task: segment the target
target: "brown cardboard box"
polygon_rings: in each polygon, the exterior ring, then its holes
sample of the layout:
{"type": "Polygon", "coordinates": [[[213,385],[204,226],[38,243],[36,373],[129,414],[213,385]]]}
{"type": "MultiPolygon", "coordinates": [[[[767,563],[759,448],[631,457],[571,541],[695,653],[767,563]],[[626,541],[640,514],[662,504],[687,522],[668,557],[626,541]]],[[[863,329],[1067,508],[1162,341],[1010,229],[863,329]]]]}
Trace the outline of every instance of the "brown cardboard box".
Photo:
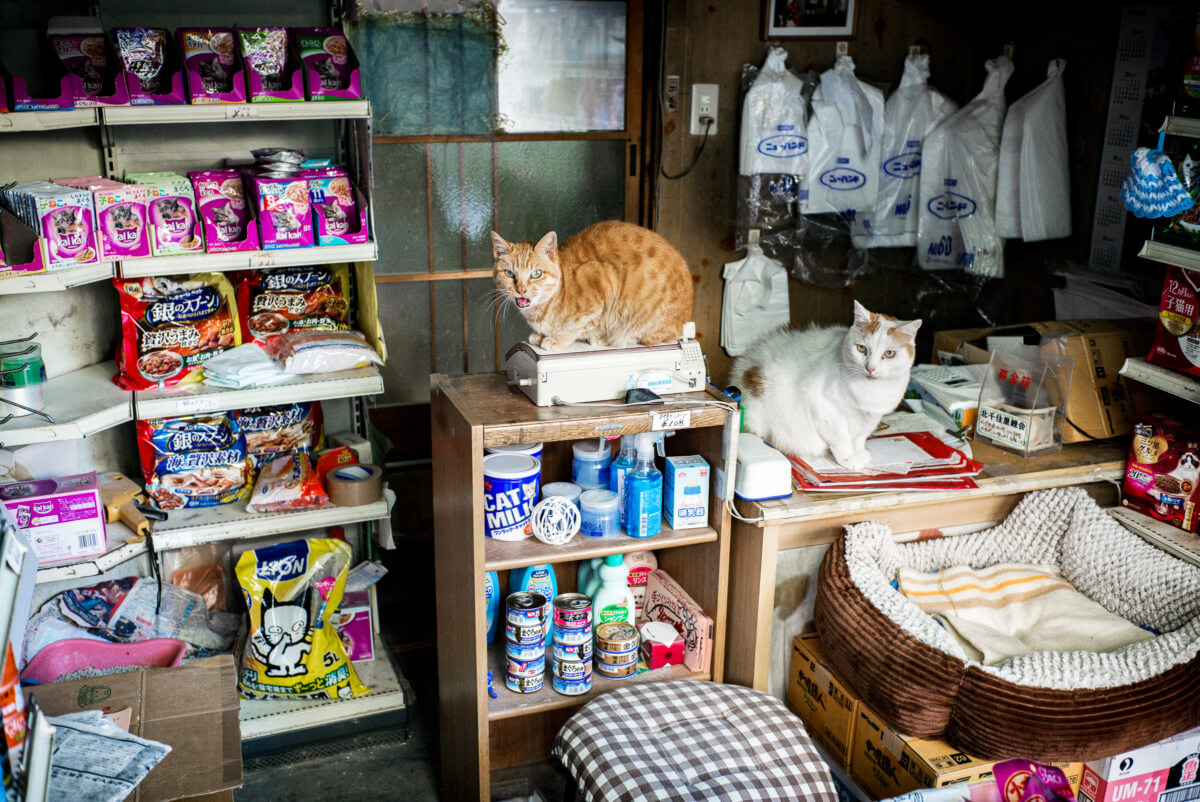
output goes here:
{"type": "Polygon", "coordinates": [[[63,715],[81,710],[102,710],[116,715],[128,710],[129,733],[171,745],[173,749],[147,776],[129,799],[139,802],[153,802],[208,795],[242,786],[241,742],[235,665],[232,656],[222,655],[173,668],[145,669],[81,680],[56,683],[24,689],[48,715],[63,715]]]}
{"type": "MultiPolygon", "coordinates": [[[[1044,334],[1065,334],[1066,354],[1074,358],[1068,417],[1077,426],[1096,438],[1105,438],[1131,433],[1136,409],[1148,409],[1148,397],[1138,383],[1118,383],[1118,373],[1127,357],[1144,355],[1150,346],[1154,329],[1154,320],[1094,320],[1038,322],[1016,326],[941,331],[934,334],[933,353],[936,363],[941,353],[961,355],[968,364],[987,362],[990,355],[986,349],[986,336],[1022,336],[1028,344],[1038,344],[1044,334]]],[[[1064,429],[1064,443],[1081,442],[1090,439],[1067,423],[1064,429]]]]}
{"type": "Polygon", "coordinates": [[[835,674],[829,665],[819,637],[816,633],[797,635],[793,641],[787,692],[787,705],[804,720],[810,733],[819,740],[844,767],[849,770],[853,731],[859,703],[852,693],[835,674]]]}

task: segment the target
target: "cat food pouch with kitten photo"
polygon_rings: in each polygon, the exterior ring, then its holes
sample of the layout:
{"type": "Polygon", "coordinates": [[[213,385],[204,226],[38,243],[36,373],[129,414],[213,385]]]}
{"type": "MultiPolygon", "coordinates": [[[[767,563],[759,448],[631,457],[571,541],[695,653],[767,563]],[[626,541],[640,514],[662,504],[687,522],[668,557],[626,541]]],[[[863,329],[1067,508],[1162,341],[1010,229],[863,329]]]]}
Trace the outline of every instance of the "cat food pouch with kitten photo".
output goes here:
{"type": "Polygon", "coordinates": [[[258,249],[259,244],[246,201],[243,181],[240,173],[234,169],[188,172],[194,188],[205,235],[207,253],[223,253],[258,249]]]}
{"type": "Polygon", "coordinates": [[[47,270],[63,269],[98,261],[96,242],[94,200],[90,191],[48,184],[45,189],[34,193],[40,224],[41,236],[47,270]]]}
{"type": "Polygon", "coordinates": [[[238,276],[237,298],[245,340],[262,346],[271,338],[291,331],[308,330],[349,331],[348,317],[350,281],[348,265],[323,265],[286,267],[273,270],[247,271],[238,276]]]}
{"type": "Polygon", "coordinates": [[[130,173],[125,177],[131,182],[146,185],[149,211],[151,252],[155,256],[188,253],[203,252],[204,248],[200,226],[196,213],[195,194],[190,179],[171,172],[130,173]]]}
{"type": "Polygon", "coordinates": [[[308,99],[315,101],[349,99],[361,97],[361,89],[357,76],[353,74],[357,64],[353,56],[347,39],[341,30],[334,28],[293,28],[291,32],[305,72],[308,99]]]}
{"type": "Polygon", "coordinates": [[[368,236],[365,213],[360,214],[351,182],[343,167],[307,170],[309,195],[313,210],[313,219],[316,242],[320,246],[366,243],[368,236]]]}
{"type": "Polygon", "coordinates": [[[307,179],[297,175],[269,175],[254,177],[254,193],[257,205],[257,216],[263,250],[290,248],[311,247],[315,244],[307,179]]]}
{"type": "Polygon", "coordinates": [[[239,674],[239,690],[242,698],[315,699],[346,699],[370,692],[360,681],[331,620],[342,602],[352,551],[346,542],[334,539],[313,539],[288,542],[242,553],[235,570],[249,613],[249,627],[243,650],[239,674]]]}
{"type": "Polygon", "coordinates": [[[176,31],[183,58],[189,101],[193,104],[246,103],[246,89],[241,65],[237,58],[234,30],[227,28],[183,28],[176,31]]]}

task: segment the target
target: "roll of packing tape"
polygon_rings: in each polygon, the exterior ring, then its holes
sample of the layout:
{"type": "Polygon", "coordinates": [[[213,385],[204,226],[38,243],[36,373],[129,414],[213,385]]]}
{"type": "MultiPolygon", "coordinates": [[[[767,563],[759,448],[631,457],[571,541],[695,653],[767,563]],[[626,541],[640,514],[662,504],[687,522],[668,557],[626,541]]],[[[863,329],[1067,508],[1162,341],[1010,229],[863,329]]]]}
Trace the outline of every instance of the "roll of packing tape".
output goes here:
{"type": "Polygon", "coordinates": [[[359,506],[378,501],[382,496],[382,471],[378,466],[367,464],[358,464],[335,469],[326,474],[326,488],[330,501],[339,506],[359,506]]]}

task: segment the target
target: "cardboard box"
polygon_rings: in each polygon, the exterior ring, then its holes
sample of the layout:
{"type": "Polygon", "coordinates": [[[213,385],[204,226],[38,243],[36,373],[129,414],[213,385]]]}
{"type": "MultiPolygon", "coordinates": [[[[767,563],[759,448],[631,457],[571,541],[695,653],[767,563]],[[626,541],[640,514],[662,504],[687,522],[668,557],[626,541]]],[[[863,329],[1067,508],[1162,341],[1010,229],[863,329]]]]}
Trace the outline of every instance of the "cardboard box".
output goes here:
{"type": "Polygon", "coordinates": [[[853,693],[840,679],[829,665],[820,637],[815,633],[797,635],[793,640],[787,690],[787,703],[790,709],[803,719],[811,735],[818,739],[844,768],[849,769],[854,726],[857,717],[859,704],[853,693]]]}
{"type": "Polygon", "coordinates": [[[0,485],[0,499],[29,538],[41,564],[104,554],[106,550],[105,517],[97,475],[94,471],[86,474],[0,485]]]}
{"type": "MultiPolygon", "coordinates": [[[[1066,355],[1074,358],[1068,417],[1077,426],[1096,438],[1105,438],[1127,434],[1132,430],[1136,408],[1149,409],[1148,397],[1139,385],[1118,383],[1118,374],[1126,358],[1146,353],[1153,337],[1154,320],[1120,320],[1049,321],[997,328],[950,330],[935,333],[933,347],[934,361],[945,364],[957,354],[967,364],[986,363],[990,356],[985,345],[989,337],[1017,338],[1029,345],[1037,345],[1046,334],[1065,335],[1066,355]]],[[[1081,442],[1090,439],[1068,424],[1064,430],[1064,443],[1081,442]]]]}
{"type": "Polygon", "coordinates": [[[666,524],[671,528],[677,530],[704,527],[708,525],[709,465],[702,456],[670,456],[665,458],[664,475],[663,514],[666,524]]]}
{"type": "Polygon", "coordinates": [[[231,655],[223,655],[172,668],[144,669],[87,679],[28,687],[23,691],[38,702],[48,715],[63,715],[84,710],[99,710],[114,714],[129,711],[129,733],[171,745],[173,749],[146,777],[130,798],[136,802],[151,802],[201,796],[242,787],[241,741],[235,664],[231,655]]]}
{"type": "Polygon", "coordinates": [[[1155,744],[1104,759],[1085,763],[1077,796],[1080,802],[1147,802],[1200,799],[1200,729],[1194,729],[1155,744]],[[1194,785],[1189,790],[1171,791],[1194,785]]]}

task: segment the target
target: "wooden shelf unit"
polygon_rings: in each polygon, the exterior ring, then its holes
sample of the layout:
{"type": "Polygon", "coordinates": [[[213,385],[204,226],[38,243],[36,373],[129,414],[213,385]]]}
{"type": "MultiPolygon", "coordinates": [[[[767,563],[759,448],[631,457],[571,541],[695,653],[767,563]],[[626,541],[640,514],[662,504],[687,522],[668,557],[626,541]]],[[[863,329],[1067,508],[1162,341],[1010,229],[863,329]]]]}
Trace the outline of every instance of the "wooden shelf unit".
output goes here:
{"type": "Polygon", "coordinates": [[[570,478],[571,442],[588,438],[651,431],[653,407],[538,407],[507,385],[504,375],[432,376],[435,542],[443,797],[452,800],[489,800],[491,770],[546,760],[557,728],[579,705],[623,683],[682,679],[723,680],[729,551],[730,516],[716,493],[715,468],[724,468],[723,443],[733,415],[720,407],[700,404],[710,399],[703,392],[679,397],[696,401],[688,428],[677,430],[666,442],[667,454],[703,456],[711,465],[708,527],[679,531],[665,529],[655,538],[576,539],[559,549],[532,539],[513,543],[488,541],[484,534],[483,479],[482,460],[486,446],[543,442],[542,482],[570,478]],[[593,691],[581,697],[566,697],[551,690],[548,669],[545,689],[525,697],[505,688],[502,630],[491,647],[486,642],[483,584],[487,571],[497,570],[502,598],[507,593],[509,569],[544,563],[554,564],[560,593],[575,591],[579,560],[635,550],[654,550],[660,567],[673,576],[715,621],[712,671],[698,674],[678,666],[646,673],[630,680],[608,680],[593,674],[593,691]],[[492,668],[498,699],[489,699],[485,673],[492,668]]]}

